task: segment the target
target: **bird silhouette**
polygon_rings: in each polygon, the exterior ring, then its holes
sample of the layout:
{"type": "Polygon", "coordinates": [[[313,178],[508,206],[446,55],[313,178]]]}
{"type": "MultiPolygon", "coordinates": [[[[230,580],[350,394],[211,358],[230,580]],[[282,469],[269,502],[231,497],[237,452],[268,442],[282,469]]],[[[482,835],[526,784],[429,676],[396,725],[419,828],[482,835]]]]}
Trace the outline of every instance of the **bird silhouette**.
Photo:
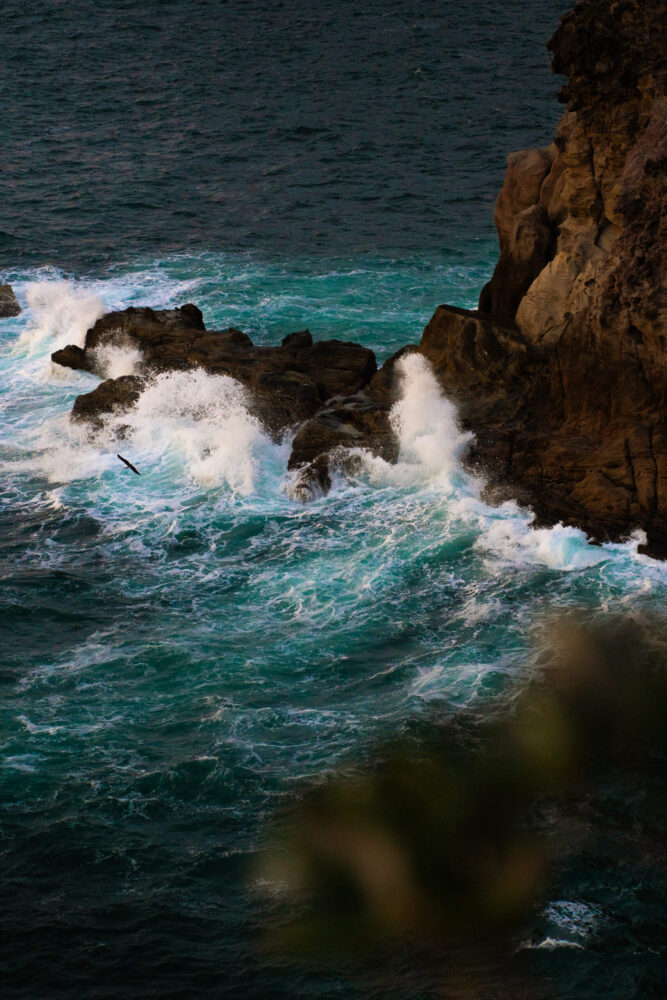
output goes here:
{"type": "Polygon", "coordinates": [[[117,453],[117,456],[128,468],[132,470],[135,474],[140,475],[140,473],[134,465],[121,455],[117,453]]]}

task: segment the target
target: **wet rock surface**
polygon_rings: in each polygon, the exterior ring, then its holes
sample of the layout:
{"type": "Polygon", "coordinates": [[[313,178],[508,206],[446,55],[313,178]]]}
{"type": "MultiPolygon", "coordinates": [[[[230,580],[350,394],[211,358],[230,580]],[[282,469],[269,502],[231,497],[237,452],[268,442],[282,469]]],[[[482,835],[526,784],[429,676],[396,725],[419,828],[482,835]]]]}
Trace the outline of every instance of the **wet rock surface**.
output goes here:
{"type": "Polygon", "coordinates": [[[88,421],[94,426],[100,426],[106,415],[126,412],[136,403],[147,383],[146,379],[139,376],[126,375],[117,378],[104,380],[93,391],[78,396],[74,404],[72,412],[72,419],[79,421],[88,421]]]}

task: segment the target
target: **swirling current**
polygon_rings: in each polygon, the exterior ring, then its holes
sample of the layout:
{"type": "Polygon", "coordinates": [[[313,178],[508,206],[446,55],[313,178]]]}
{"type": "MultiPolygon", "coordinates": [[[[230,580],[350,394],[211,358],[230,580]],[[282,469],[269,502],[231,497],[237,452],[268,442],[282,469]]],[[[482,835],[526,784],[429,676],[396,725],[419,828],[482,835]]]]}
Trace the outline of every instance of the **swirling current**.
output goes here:
{"type": "MultiPolygon", "coordinates": [[[[117,461],[112,428],[94,438],[68,419],[73,400],[98,380],[51,363],[54,349],[78,341],[102,312],[138,303],[160,307],[196,302],[211,330],[235,324],[266,345],[307,326],[315,336],[358,340],[383,359],[418,335],[439,301],[472,307],[494,264],[493,202],[511,149],[551,142],[559,111],[544,45],[567,4],[541,0],[457,4],[256,2],[36,2],[3,8],[7,104],[0,265],[24,309],[17,318],[0,320],[1,473],[0,931],[5,997],[429,998],[438,992],[426,973],[406,985],[397,956],[395,986],[278,961],[257,946],[276,916],[272,901],[249,891],[249,867],[277,810],[288,808],[305,783],[370,754],[374,744],[437,712],[477,711],[532,668],[532,641],[545,615],[574,606],[602,616],[621,610],[647,621],[665,605],[665,566],[638,554],[638,540],[595,547],[575,528],[531,529],[531,513],[510,502],[490,508],[461,460],[467,439],[425,363],[408,357],[392,418],[401,446],[396,466],[364,455],[356,476],[335,481],[330,494],[305,504],[290,500],[285,469],[291,441],[273,442],[253,417],[239,384],[195,371],[160,375],[124,422],[125,449],[142,473],[137,478],[117,461]]],[[[660,960],[666,914],[653,869],[626,858],[580,855],[560,871],[549,904],[537,914],[524,955],[533,975],[563,998],[647,998],[665,995],[660,960]]],[[[130,351],[110,351],[108,375],[130,373],[141,360],[130,351]]]]}

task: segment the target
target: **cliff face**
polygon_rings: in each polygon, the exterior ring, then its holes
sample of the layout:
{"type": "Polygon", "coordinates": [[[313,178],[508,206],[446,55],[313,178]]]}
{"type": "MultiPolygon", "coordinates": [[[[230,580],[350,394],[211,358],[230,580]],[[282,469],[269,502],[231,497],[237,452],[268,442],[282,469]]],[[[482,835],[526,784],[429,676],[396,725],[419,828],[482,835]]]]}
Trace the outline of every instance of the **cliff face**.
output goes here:
{"type": "Polygon", "coordinates": [[[559,97],[567,106],[552,147],[512,154],[495,213],[501,255],[492,279],[482,292],[478,314],[440,307],[426,329],[419,348],[432,363],[446,392],[459,403],[463,421],[478,435],[474,455],[490,477],[490,492],[517,496],[535,509],[540,523],[559,521],[579,525],[599,539],[623,538],[636,526],[646,530],[651,553],[667,556],[667,370],[664,273],[667,124],[664,42],[667,24],[666,0],[583,0],[562,21],[551,43],[554,71],[570,78],[559,97]]]}

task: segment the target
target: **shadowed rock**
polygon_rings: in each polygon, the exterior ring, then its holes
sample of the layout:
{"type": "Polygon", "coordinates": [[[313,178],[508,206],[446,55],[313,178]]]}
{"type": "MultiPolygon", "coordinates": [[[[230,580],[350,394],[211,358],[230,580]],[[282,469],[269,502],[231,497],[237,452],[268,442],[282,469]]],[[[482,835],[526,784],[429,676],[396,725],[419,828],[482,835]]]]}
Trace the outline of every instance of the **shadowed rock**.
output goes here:
{"type": "Polygon", "coordinates": [[[7,284],[0,284],[0,318],[10,318],[19,315],[22,311],[11,285],[7,284]]]}
{"type": "Polygon", "coordinates": [[[75,345],[68,345],[68,346],[51,354],[51,360],[59,365],[70,368],[74,370],[80,370],[90,372],[94,371],[93,359],[84,349],[75,345]]]}
{"type": "Polygon", "coordinates": [[[282,342],[282,346],[287,349],[296,353],[304,348],[311,347],[313,343],[312,336],[309,330],[305,330],[292,333],[285,337],[282,342]]]}
{"type": "Polygon", "coordinates": [[[126,412],[136,403],[147,383],[145,379],[138,376],[126,375],[118,378],[105,380],[92,391],[77,397],[74,403],[72,414],[73,420],[90,422],[94,426],[100,426],[104,418],[109,415],[126,412]]]}
{"type": "Polygon", "coordinates": [[[358,454],[360,448],[393,463],[398,459],[398,441],[389,421],[391,407],[398,397],[398,381],[395,370],[396,362],[417,348],[410,345],[402,348],[387,360],[370,381],[366,389],[351,396],[335,396],[302,426],[294,439],[288,469],[299,471],[292,485],[292,495],[304,500],[314,493],[325,492],[330,488],[332,473],[336,467],[345,472],[356,471],[359,465],[358,454]]]}

